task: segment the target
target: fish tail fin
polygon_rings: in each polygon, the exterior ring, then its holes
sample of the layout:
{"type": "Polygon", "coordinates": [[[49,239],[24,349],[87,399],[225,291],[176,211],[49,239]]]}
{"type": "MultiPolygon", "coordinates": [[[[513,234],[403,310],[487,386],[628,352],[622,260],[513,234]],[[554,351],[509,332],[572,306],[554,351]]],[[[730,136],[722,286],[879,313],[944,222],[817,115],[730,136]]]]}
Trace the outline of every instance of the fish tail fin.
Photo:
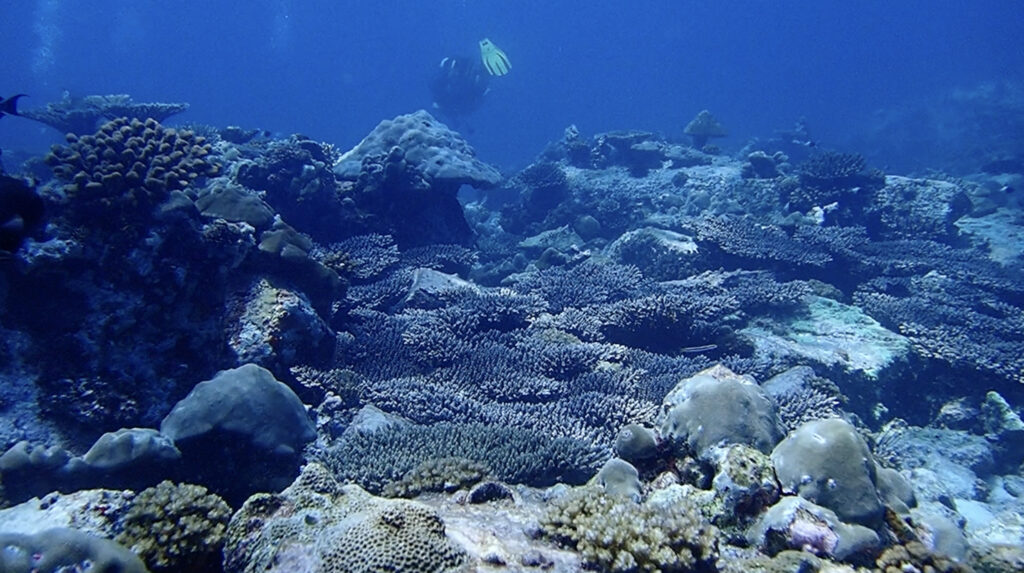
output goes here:
{"type": "Polygon", "coordinates": [[[0,111],[4,114],[13,115],[15,116],[20,115],[17,110],[17,102],[19,98],[26,97],[26,94],[17,94],[1,102],[0,107],[0,111]]]}

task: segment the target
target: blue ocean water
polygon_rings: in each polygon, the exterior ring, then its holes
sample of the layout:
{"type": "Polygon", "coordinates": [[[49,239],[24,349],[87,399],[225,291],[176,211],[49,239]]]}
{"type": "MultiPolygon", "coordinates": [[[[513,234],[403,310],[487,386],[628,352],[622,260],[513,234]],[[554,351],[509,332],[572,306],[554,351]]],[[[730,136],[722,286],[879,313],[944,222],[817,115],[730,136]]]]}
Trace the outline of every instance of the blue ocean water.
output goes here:
{"type": "MultiPolygon", "coordinates": [[[[816,138],[833,146],[863,138],[879,112],[920,104],[953,91],[996,81],[1020,81],[1024,70],[1024,52],[1018,48],[1024,7],[1012,0],[926,0],[842,2],[763,1],[731,2],[662,1],[514,2],[456,0],[359,2],[260,0],[249,2],[122,2],[106,0],[84,3],[41,0],[8,3],[0,23],[0,94],[28,93],[23,107],[40,106],[68,92],[73,95],[128,93],[137,101],[183,101],[193,106],[179,121],[260,128],[283,134],[300,133],[348,148],[382,119],[432,106],[428,80],[443,56],[477,54],[477,40],[488,36],[511,57],[513,72],[492,82],[486,104],[470,118],[464,131],[484,160],[508,168],[521,168],[571,123],[585,133],[640,128],[675,136],[700,109],[711,109],[731,133],[722,146],[739,149],[752,136],[767,137],[804,117],[816,138]]],[[[45,147],[56,135],[35,126],[6,121],[0,128],[0,148],[45,147]]],[[[880,166],[918,165],[917,158],[881,157],[880,166]]],[[[892,155],[926,150],[895,146],[892,155]]]]}

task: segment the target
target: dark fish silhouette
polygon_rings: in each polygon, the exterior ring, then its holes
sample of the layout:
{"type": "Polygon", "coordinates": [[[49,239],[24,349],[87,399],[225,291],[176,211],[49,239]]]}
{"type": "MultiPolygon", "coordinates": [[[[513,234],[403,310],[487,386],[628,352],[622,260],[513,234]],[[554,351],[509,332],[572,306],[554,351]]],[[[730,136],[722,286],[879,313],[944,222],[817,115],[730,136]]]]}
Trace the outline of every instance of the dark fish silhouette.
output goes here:
{"type": "Polygon", "coordinates": [[[5,175],[0,175],[0,258],[8,258],[21,244],[23,239],[30,234],[42,222],[44,214],[44,203],[41,197],[36,193],[35,189],[23,180],[5,175]]]}
{"type": "Polygon", "coordinates": [[[17,100],[22,97],[26,97],[26,94],[17,94],[6,99],[0,98],[0,117],[7,115],[13,115],[15,116],[20,115],[17,111],[17,100]]]}

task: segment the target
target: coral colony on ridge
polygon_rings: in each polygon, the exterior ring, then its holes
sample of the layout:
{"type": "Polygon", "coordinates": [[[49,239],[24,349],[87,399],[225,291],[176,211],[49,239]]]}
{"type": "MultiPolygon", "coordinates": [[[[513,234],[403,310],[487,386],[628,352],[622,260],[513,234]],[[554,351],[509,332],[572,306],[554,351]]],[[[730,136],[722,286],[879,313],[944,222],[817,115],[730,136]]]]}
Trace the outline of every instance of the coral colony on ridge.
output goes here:
{"type": "MultiPolygon", "coordinates": [[[[444,58],[431,85],[440,105],[382,120],[354,147],[235,126],[173,123],[187,103],[139,103],[127,95],[88,96],[29,106],[17,96],[0,100],[3,122],[35,120],[65,133],[61,143],[0,176],[0,572],[542,572],[1024,572],[1024,223],[1019,194],[1022,156],[976,157],[979,173],[959,178],[933,172],[926,177],[884,171],[859,152],[822,147],[803,124],[726,152],[731,127],[711,110],[693,109],[665,134],[637,130],[586,134],[572,124],[522,169],[504,173],[479,155],[460,130],[492,84],[522,69],[515,56],[484,39],[480,58],[444,58]]],[[[275,33],[287,44],[289,14],[281,13],[275,33]]],[[[996,110],[1015,100],[1000,91],[996,110]]]]}

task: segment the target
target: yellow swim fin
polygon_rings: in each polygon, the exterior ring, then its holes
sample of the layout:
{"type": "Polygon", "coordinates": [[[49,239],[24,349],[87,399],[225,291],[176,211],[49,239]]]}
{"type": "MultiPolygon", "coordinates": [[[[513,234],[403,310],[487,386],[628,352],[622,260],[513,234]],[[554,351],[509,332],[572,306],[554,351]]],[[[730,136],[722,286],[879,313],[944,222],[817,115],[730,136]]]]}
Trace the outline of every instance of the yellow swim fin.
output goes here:
{"type": "Polygon", "coordinates": [[[512,67],[506,54],[486,38],[479,42],[482,63],[489,73],[494,76],[502,76],[508,73],[512,67]]]}

